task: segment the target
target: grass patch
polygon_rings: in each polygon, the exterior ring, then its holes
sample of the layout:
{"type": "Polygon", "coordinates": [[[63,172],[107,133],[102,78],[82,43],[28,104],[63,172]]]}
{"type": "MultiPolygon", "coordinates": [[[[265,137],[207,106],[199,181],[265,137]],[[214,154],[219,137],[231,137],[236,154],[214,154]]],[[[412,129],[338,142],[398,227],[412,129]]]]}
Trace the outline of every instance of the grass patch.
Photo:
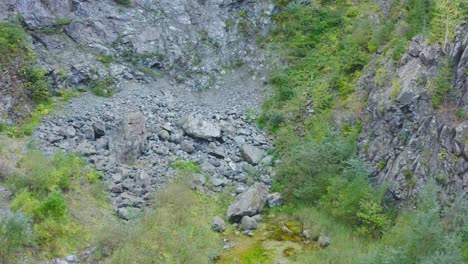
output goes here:
{"type": "Polygon", "coordinates": [[[111,256],[103,260],[105,263],[211,263],[219,253],[222,247],[221,239],[218,233],[212,231],[209,223],[214,215],[217,205],[213,200],[208,197],[191,190],[187,175],[181,175],[176,181],[157,193],[155,206],[140,219],[123,226],[119,225],[100,240],[100,252],[106,253],[111,256]]]}
{"type": "Polygon", "coordinates": [[[7,185],[14,195],[10,208],[15,212],[24,214],[31,219],[32,227],[33,247],[26,248],[26,250],[40,252],[39,258],[47,258],[66,255],[75,250],[85,248],[92,240],[95,232],[103,226],[113,223],[114,219],[111,215],[111,210],[104,192],[104,186],[96,180],[98,173],[86,165],[84,160],[76,155],[59,153],[51,158],[46,157],[38,151],[30,149],[19,162],[20,174],[8,176],[5,180],[7,185]]]}

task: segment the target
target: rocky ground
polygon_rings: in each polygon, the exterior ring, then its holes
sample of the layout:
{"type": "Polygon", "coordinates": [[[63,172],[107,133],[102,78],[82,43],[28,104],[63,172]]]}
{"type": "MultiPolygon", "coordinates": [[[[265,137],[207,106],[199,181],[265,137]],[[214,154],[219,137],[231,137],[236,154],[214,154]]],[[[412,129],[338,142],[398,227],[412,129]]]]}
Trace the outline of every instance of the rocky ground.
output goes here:
{"type": "Polygon", "coordinates": [[[47,118],[35,131],[34,136],[39,146],[48,153],[52,153],[60,149],[67,152],[76,152],[85,156],[88,161],[104,173],[116,212],[122,219],[128,219],[146,205],[151,204],[154,192],[174,176],[175,169],[170,166],[179,161],[193,161],[200,165],[202,173],[196,176],[195,187],[205,192],[218,192],[228,186],[240,194],[254,181],[261,181],[267,185],[271,183],[273,157],[267,153],[272,147],[267,136],[251,122],[260,103],[263,84],[261,80],[257,80],[245,73],[233,72],[238,81],[220,89],[200,92],[183,91],[173,86],[165,78],[148,84],[133,82],[121,83],[121,91],[110,98],[97,97],[89,94],[73,99],[71,103],[47,118]]]}

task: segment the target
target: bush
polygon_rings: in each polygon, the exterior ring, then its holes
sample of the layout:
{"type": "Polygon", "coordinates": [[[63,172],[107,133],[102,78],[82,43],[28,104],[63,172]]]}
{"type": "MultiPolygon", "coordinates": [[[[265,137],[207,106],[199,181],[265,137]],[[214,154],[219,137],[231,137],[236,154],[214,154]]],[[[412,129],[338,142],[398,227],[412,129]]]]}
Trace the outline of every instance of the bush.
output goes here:
{"type": "Polygon", "coordinates": [[[313,141],[307,141],[294,147],[285,155],[284,162],[279,165],[277,180],[276,184],[280,185],[287,200],[291,202],[307,205],[315,205],[326,192],[332,178],[340,174],[343,170],[347,161],[354,155],[356,149],[354,145],[343,141],[330,138],[322,143],[317,143],[313,141]]]}
{"type": "Polygon", "coordinates": [[[406,212],[398,218],[396,224],[383,238],[383,245],[369,258],[368,263],[463,263],[463,258],[462,253],[463,243],[459,233],[447,233],[443,228],[440,216],[440,207],[438,201],[438,189],[434,183],[429,183],[424,189],[421,194],[416,210],[406,212]]]}
{"type": "Polygon", "coordinates": [[[29,218],[23,214],[19,212],[13,214],[7,213],[0,215],[0,263],[19,263],[20,259],[18,258],[18,254],[22,252],[24,247],[32,243],[32,233],[31,222],[29,218]]]}
{"type": "Polygon", "coordinates": [[[23,173],[9,177],[6,180],[10,190],[14,191],[14,197],[10,206],[11,210],[24,213],[33,220],[33,231],[38,247],[33,250],[40,250],[43,255],[49,257],[63,255],[84,245],[86,240],[90,238],[89,230],[98,228],[98,221],[109,214],[102,198],[103,187],[98,190],[92,186],[100,186],[97,182],[100,174],[88,167],[83,159],[75,155],[58,152],[52,157],[47,157],[38,151],[30,150],[18,165],[23,173]],[[82,207],[78,214],[76,213],[77,207],[82,207]],[[91,197],[95,192],[97,197],[91,197]]]}
{"type": "Polygon", "coordinates": [[[131,0],[115,0],[116,3],[123,5],[127,7],[129,7],[131,4],[131,0]]]}
{"type": "Polygon", "coordinates": [[[201,173],[201,170],[199,166],[195,162],[189,161],[177,161],[171,164],[172,169],[173,168],[177,170],[178,170],[179,173],[189,173],[187,174],[194,173],[201,173]]]}

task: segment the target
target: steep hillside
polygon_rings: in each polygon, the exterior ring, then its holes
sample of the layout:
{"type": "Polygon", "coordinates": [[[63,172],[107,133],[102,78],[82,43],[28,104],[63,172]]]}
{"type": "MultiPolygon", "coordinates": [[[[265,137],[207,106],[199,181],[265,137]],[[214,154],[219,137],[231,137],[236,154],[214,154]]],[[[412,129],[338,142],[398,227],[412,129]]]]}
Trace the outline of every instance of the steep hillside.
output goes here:
{"type": "Polygon", "coordinates": [[[461,0],[159,0],[2,0],[0,6],[0,263],[381,263],[465,263],[468,259],[468,37],[468,4],[461,0]]]}

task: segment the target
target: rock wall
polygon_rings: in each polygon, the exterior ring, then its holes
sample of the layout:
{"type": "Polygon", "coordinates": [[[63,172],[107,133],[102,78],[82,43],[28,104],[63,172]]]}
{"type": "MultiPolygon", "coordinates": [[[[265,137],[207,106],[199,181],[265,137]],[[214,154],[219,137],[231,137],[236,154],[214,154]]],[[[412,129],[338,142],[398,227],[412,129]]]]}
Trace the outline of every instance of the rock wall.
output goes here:
{"type": "Polygon", "coordinates": [[[99,1],[69,0],[65,1],[53,0],[42,1],[36,0],[8,1],[0,3],[0,19],[20,14],[32,38],[33,47],[43,65],[49,72],[55,88],[66,88],[70,86],[86,86],[93,80],[110,76],[117,82],[123,79],[147,80],[156,76],[158,72],[168,73],[175,81],[185,84],[188,89],[202,89],[216,87],[221,84],[223,76],[229,68],[245,65],[250,71],[260,71],[263,67],[263,55],[256,49],[255,38],[256,33],[266,32],[273,7],[270,1],[230,0],[211,0],[207,1],[187,0],[133,0],[130,7],[121,6],[110,0],[99,1]]]}
{"type": "Polygon", "coordinates": [[[362,133],[359,140],[360,154],[374,165],[373,175],[376,183],[389,185],[392,198],[398,201],[409,200],[431,177],[444,187],[443,201],[456,192],[468,193],[468,129],[467,112],[468,98],[467,94],[468,80],[468,24],[463,24],[459,27],[457,38],[450,46],[447,53],[438,45],[431,45],[425,37],[414,37],[409,49],[396,64],[384,54],[376,55],[358,83],[362,101],[366,102],[364,107],[362,133]],[[436,86],[434,81],[439,76],[444,61],[448,58],[453,67],[450,89],[436,109],[432,101],[436,86]]]}

